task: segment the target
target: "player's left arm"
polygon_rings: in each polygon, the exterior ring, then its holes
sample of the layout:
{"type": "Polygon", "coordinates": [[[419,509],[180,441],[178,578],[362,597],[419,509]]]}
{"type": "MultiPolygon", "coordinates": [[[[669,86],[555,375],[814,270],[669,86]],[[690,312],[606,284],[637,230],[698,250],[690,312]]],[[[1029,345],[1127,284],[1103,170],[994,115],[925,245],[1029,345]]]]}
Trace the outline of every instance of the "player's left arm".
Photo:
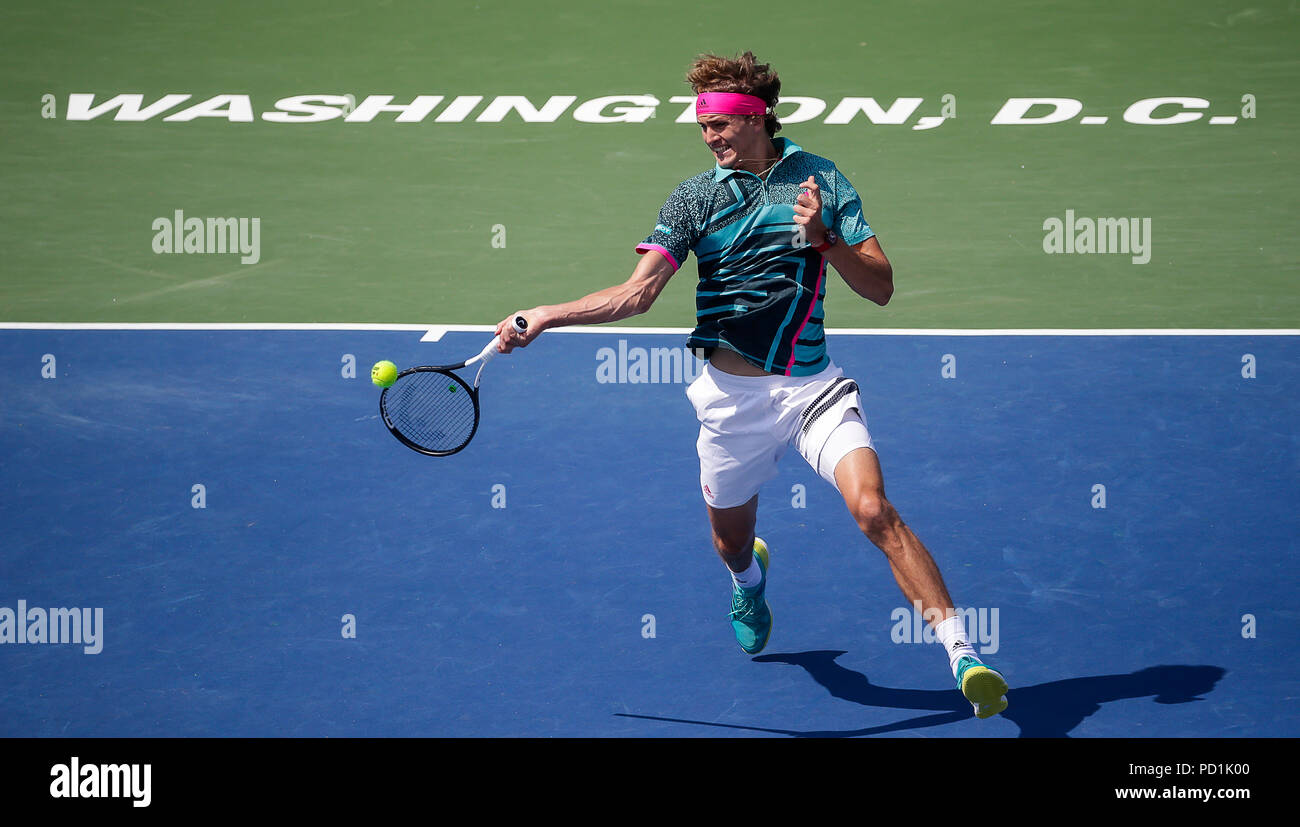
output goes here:
{"type": "Polygon", "coordinates": [[[842,239],[823,254],[831,265],[839,272],[851,289],[861,296],[882,306],[886,305],[893,295],[892,267],[879,244],[877,238],[873,236],[855,245],[848,245],[842,239]]]}
{"type": "MultiPolygon", "coordinates": [[[[841,239],[822,254],[841,275],[852,290],[861,296],[882,306],[887,304],[893,293],[892,267],[874,235],[852,246],[841,239]]],[[[801,185],[804,190],[796,200],[794,221],[804,227],[806,242],[814,247],[824,243],[827,229],[821,217],[823,204],[821,189],[812,175],[801,185]]]]}

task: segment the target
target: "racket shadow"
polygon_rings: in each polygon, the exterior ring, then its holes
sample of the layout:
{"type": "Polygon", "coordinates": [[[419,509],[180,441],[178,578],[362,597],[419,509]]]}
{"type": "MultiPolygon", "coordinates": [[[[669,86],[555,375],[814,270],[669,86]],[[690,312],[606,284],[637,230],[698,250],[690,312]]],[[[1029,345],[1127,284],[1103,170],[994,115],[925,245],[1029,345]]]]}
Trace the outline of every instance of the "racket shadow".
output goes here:
{"type": "MultiPolygon", "coordinates": [[[[1066,738],[1081,722],[1110,702],[1150,696],[1157,704],[1178,704],[1204,700],[1201,696],[1213,691],[1228,671],[1220,667],[1204,665],[1158,665],[1130,673],[1075,677],[1024,687],[1013,687],[1008,693],[1009,708],[999,716],[1017,724],[1022,738],[1066,738]]],[[[801,730],[722,723],[616,712],[617,716],[802,737],[857,737],[928,728],[973,717],[971,706],[955,688],[948,690],[923,690],[881,686],[872,683],[864,674],[843,667],[836,662],[844,650],[819,650],[794,653],[755,656],[754,663],[773,663],[798,666],[836,698],[869,707],[925,711],[932,713],[878,726],[846,730],[801,730]]]]}

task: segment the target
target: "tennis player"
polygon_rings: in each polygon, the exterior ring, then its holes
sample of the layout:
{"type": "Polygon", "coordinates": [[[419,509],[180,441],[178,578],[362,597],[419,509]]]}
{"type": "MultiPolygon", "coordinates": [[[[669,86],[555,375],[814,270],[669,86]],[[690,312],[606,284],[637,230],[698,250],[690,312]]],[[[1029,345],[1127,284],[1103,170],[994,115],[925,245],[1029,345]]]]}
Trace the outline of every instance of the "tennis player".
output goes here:
{"type": "Polygon", "coordinates": [[[699,378],[686,390],[699,418],[700,481],[715,548],[732,575],[732,626],[741,649],[752,655],[764,650],[771,634],[772,614],[766,598],[769,549],[755,534],[758,490],[777,473],[777,461],[791,446],[840,493],[862,532],[885,554],[908,604],[919,605],[947,654],[956,683],[981,718],[1006,709],[1006,680],[977,657],[933,558],[886,498],[881,468],[864,417],[858,386],[829,359],[822,325],[828,263],[855,293],[883,307],[894,291],[891,265],[864,217],[859,194],[834,164],[775,134],[781,127],[774,113],[780,89],[779,75],[748,52],[734,59],[705,54],[696,59],[688,72],[701,136],[716,166],[681,183],[668,197],[651,232],[635,249],[642,256],[628,281],[566,303],[515,311],[497,326],[503,352],[529,343],[549,327],[607,323],[646,312],[692,251],[697,257],[696,326],[687,343],[708,360],[699,378]],[[527,332],[518,332],[510,321],[520,314],[528,320],[527,332]]]}

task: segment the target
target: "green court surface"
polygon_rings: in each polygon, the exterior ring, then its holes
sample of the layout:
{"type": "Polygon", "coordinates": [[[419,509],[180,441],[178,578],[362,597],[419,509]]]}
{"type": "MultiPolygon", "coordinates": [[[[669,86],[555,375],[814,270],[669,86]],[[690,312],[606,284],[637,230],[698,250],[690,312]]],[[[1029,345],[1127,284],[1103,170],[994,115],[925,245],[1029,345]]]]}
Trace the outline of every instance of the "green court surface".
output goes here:
{"type": "MultiPolygon", "coordinates": [[[[693,125],[681,122],[684,71],[695,53],[753,50],[781,72],[785,95],[820,99],[825,111],[780,133],[838,164],[863,195],[865,213],[895,265],[897,297],[883,310],[832,286],[827,323],[832,328],[1293,328],[1300,325],[1292,219],[1297,207],[1300,13],[1293,2],[1002,3],[858,2],[703,4],[681,0],[451,3],[231,2],[184,6],[18,0],[0,10],[2,158],[0,321],[493,323],[514,309],[571,298],[626,278],[666,196],[678,182],[713,165],[693,125]],[[155,221],[186,216],[259,219],[257,263],[241,263],[239,255],[156,253],[155,221]],[[421,121],[401,124],[390,110],[363,122],[277,123],[264,118],[283,98],[390,95],[394,105],[443,96],[421,121]],[[1148,254],[1047,254],[1044,223],[1075,217],[1149,219],[1148,254]],[[123,93],[141,95],[144,107],[172,94],[191,97],[141,121],[114,120],[120,109],[77,121],[73,95],[93,95],[92,109],[123,93]],[[660,102],[644,122],[589,123],[574,116],[586,102],[606,96],[652,96],[660,102]],[[1081,101],[1080,112],[1059,123],[991,124],[1012,97],[1081,101]],[[544,118],[530,123],[514,109],[496,121],[483,116],[506,96],[523,96],[544,118]],[[881,111],[827,124],[842,100],[873,97],[881,111]],[[1183,98],[1148,110],[1153,120],[1188,112],[1189,123],[1138,123],[1142,100],[1183,98]],[[202,117],[170,123],[163,118],[223,95],[202,117]],[[458,95],[484,98],[462,115],[445,116],[458,95]],[[947,114],[941,126],[915,130],[924,118],[947,114]],[[237,121],[246,99],[252,121],[237,121]]],[[[639,325],[689,326],[695,266],[688,263],[639,325]]]]}

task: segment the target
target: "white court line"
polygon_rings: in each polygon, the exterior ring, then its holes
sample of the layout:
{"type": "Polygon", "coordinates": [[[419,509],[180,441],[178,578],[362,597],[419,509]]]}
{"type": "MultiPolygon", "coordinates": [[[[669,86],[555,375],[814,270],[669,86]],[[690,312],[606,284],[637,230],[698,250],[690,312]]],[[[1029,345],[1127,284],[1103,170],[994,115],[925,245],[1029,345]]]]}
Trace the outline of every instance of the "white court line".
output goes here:
{"type": "MultiPolygon", "coordinates": [[[[1105,329],[1010,329],[862,328],[826,328],[827,335],[886,336],[1108,336],[1295,336],[1300,335],[1300,329],[1183,329],[1161,328],[1105,329]]],[[[546,332],[628,334],[674,334],[689,335],[693,328],[644,327],[625,327],[596,325],[553,328],[546,332]]],[[[439,341],[446,332],[493,332],[495,325],[436,325],[430,327],[422,341],[439,341]]]]}
{"type": "MultiPolygon", "coordinates": [[[[592,325],[590,326],[564,326],[550,329],[547,333],[613,333],[635,335],[660,334],[679,335],[690,335],[692,328],[646,327],[620,327],[605,325],[592,325]]],[[[436,325],[428,328],[421,342],[438,342],[447,332],[495,332],[495,325],[436,325]]]]}
{"type": "MultiPolygon", "coordinates": [[[[421,341],[437,342],[448,332],[493,332],[495,325],[443,324],[308,323],[219,322],[215,323],[153,322],[135,323],[100,322],[0,322],[0,329],[29,330],[92,330],[265,331],[418,331],[423,333],[421,341]]],[[[1127,336],[1300,336],[1300,329],[1274,328],[1249,329],[1187,328],[1060,329],[1056,328],[952,329],[918,328],[828,328],[826,333],[836,336],[947,336],[951,337],[1040,336],[1118,337],[1127,336]]],[[[627,327],[608,325],[555,327],[548,333],[590,333],[616,335],[688,335],[693,328],[659,327],[627,327]]]]}
{"type": "Polygon", "coordinates": [[[218,331],[257,330],[261,331],[294,330],[316,331],[321,330],[360,331],[372,330],[383,331],[429,331],[432,327],[427,324],[314,323],[246,323],[232,322],[210,323],[158,322],[130,323],[98,322],[0,322],[0,329],[61,330],[211,330],[218,331]]]}

